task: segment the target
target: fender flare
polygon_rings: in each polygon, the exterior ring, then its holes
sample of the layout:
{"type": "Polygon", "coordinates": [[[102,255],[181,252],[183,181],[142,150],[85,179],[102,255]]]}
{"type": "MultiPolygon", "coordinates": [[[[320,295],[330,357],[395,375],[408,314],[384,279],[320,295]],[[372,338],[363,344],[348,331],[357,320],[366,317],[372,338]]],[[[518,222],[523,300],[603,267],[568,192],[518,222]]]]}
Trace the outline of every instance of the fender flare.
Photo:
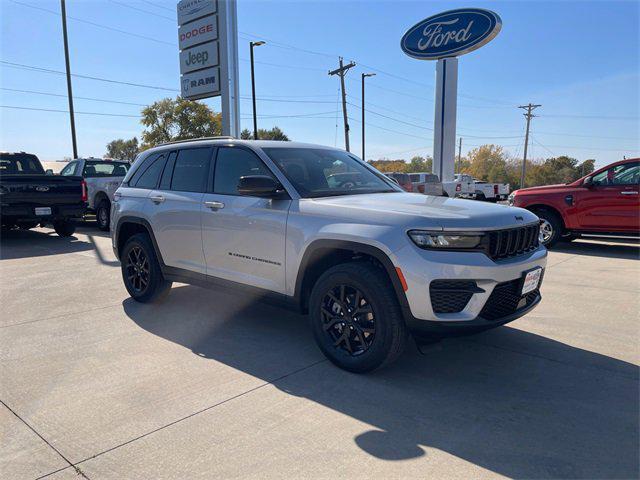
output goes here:
{"type": "Polygon", "coordinates": [[[162,269],[166,267],[160,250],[157,243],[151,224],[144,218],[133,216],[124,216],[118,219],[117,227],[114,230],[114,243],[116,252],[119,258],[120,249],[119,244],[120,231],[123,225],[127,223],[130,223],[143,226],[147,231],[150,237],[158,260],[162,269]]]}
{"type": "Polygon", "coordinates": [[[406,312],[410,311],[406,295],[394,264],[386,253],[378,247],[372,245],[354,241],[330,239],[318,239],[310,243],[305,250],[299,266],[296,279],[294,296],[296,303],[302,306],[304,303],[302,288],[305,274],[309,265],[321,258],[323,250],[340,249],[368,255],[376,259],[382,266],[390,279],[401,308],[406,312]]]}

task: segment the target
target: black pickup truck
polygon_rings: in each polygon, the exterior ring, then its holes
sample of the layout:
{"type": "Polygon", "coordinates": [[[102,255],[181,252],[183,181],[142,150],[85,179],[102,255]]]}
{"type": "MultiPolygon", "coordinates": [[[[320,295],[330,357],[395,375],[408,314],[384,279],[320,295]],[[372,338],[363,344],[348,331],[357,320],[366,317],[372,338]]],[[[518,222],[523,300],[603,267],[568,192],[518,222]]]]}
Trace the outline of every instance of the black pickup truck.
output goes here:
{"type": "Polygon", "coordinates": [[[0,154],[0,222],[3,230],[13,228],[30,229],[39,225],[52,224],[58,236],[72,236],[76,227],[76,220],[82,217],[86,209],[87,194],[86,185],[81,177],[73,176],[60,176],[46,173],[36,155],[21,152],[17,153],[1,153],[0,154]]]}

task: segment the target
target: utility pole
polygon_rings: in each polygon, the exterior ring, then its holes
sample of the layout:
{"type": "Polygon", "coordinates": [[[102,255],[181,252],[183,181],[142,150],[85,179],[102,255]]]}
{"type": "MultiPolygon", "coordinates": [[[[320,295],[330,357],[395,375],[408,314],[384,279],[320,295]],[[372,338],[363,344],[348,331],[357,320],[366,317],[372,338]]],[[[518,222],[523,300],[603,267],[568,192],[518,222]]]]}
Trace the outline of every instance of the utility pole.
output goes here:
{"type": "Polygon", "coordinates": [[[344,77],[349,69],[356,66],[356,65],[353,61],[347,65],[343,65],[343,57],[339,57],[339,68],[335,70],[327,72],[331,76],[336,75],[340,75],[341,85],[342,99],[343,113],[345,136],[345,147],[346,151],[350,151],[349,140],[349,128],[347,112],[345,86],[344,77]]]}
{"type": "Polygon", "coordinates": [[[525,138],[524,151],[522,165],[521,177],[520,188],[525,188],[526,163],[527,159],[528,145],[530,125],[531,118],[536,117],[531,112],[542,105],[538,104],[533,104],[529,103],[528,105],[524,105],[517,107],[526,110],[526,113],[522,114],[526,117],[526,131],[525,138]]]}
{"type": "Polygon", "coordinates": [[[361,73],[362,86],[362,90],[361,94],[362,98],[362,121],[361,119],[362,125],[362,155],[361,157],[363,161],[366,161],[365,154],[365,78],[375,76],[375,73],[361,73]]]}
{"type": "Polygon", "coordinates": [[[457,162],[458,166],[457,171],[456,173],[460,173],[461,157],[462,139],[462,137],[459,138],[458,155],[457,162]]]}
{"type": "Polygon", "coordinates": [[[264,41],[255,41],[257,42],[250,41],[250,57],[251,79],[252,92],[253,114],[253,134],[254,140],[258,140],[257,118],[256,109],[255,83],[254,70],[254,47],[266,44],[264,41]]]}
{"type": "Polygon", "coordinates": [[[74,113],[74,111],[71,78],[67,31],[66,20],[66,15],[65,0],[61,0],[61,11],[63,34],[66,69],[66,74],[70,120],[72,138],[73,154],[73,159],[78,158],[77,147],[74,113]]]}

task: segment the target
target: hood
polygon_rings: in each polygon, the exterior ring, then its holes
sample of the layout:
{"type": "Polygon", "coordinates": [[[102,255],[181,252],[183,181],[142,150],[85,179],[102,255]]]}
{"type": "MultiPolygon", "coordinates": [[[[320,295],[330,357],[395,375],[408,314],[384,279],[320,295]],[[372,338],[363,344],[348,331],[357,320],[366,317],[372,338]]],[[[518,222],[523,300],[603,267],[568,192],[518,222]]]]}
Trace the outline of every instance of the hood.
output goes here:
{"type": "Polygon", "coordinates": [[[310,199],[301,201],[301,209],[310,214],[325,215],[361,223],[401,226],[408,228],[431,228],[453,230],[487,230],[520,226],[538,221],[537,217],[529,211],[519,208],[472,200],[456,199],[419,194],[398,192],[392,193],[366,194],[310,199]]]}
{"type": "Polygon", "coordinates": [[[556,184],[552,185],[548,185],[531,187],[519,189],[512,193],[524,194],[522,193],[537,193],[541,191],[552,191],[566,189],[571,187],[571,184],[556,184]]]}

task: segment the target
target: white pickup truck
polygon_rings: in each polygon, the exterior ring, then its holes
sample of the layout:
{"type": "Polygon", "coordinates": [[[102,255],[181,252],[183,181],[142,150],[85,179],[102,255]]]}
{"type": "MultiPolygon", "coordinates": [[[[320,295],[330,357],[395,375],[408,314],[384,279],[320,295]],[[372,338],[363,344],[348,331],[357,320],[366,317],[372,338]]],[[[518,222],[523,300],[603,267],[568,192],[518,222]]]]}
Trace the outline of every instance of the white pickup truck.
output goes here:
{"type": "Polygon", "coordinates": [[[463,184],[462,190],[465,192],[459,196],[461,196],[483,201],[493,201],[506,200],[510,192],[510,184],[504,184],[486,182],[476,179],[470,175],[464,174],[456,174],[454,181],[463,184]]]}
{"type": "Polygon", "coordinates": [[[87,188],[88,208],[89,212],[95,212],[98,226],[101,230],[108,231],[110,227],[110,212],[114,194],[127,173],[130,166],[129,162],[106,159],[88,158],[86,159],[77,159],[70,162],[60,172],[60,176],[80,176],[84,178],[87,188]]]}

